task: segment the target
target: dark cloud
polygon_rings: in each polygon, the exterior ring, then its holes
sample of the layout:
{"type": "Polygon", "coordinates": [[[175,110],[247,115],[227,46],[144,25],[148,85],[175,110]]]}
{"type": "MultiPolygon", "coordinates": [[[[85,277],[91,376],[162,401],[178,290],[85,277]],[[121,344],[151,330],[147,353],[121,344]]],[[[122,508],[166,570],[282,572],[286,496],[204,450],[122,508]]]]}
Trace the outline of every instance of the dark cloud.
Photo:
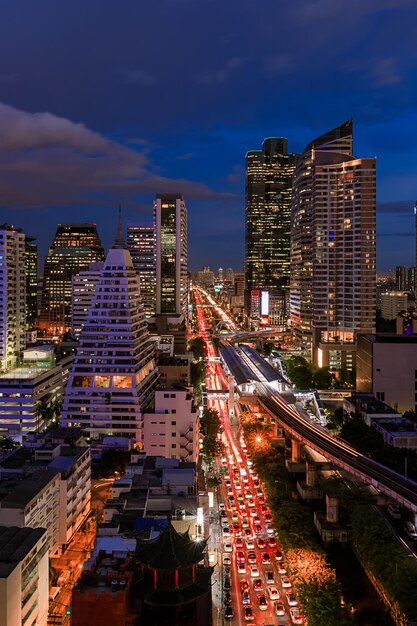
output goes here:
{"type": "Polygon", "coordinates": [[[400,200],[402,201],[385,202],[381,202],[377,203],[377,213],[394,214],[412,214],[415,202],[411,200],[400,200]]]}

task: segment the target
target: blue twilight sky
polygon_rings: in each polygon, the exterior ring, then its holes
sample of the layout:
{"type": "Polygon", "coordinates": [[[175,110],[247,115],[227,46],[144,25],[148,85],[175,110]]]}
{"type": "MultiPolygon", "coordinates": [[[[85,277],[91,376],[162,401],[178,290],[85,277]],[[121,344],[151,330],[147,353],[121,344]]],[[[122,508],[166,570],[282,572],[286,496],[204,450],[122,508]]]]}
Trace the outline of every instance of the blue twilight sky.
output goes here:
{"type": "Polygon", "coordinates": [[[351,117],[355,124],[355,156],[378,156],[378,269],[384,271],[398,264],[414,265],[414,229],[413,206],[417,193],[417,0],[157,0],[70,0],[21,0],[2,2],[0,26],[0,222],[12,222],[37,238],[44,253],[59,221],[96,221],[105,246],[111,243],[116,224],[116,205],[124,205],[124,222],[151,221],[152,199],[156,191],[184,191],[188,207],[190,269],[197,269],[203,264],[241,268],[244,254],[244,158],[247,150],[259,148],[265,136],[287,136],[291,151],[299,151],[315,137],[351,117]]]}

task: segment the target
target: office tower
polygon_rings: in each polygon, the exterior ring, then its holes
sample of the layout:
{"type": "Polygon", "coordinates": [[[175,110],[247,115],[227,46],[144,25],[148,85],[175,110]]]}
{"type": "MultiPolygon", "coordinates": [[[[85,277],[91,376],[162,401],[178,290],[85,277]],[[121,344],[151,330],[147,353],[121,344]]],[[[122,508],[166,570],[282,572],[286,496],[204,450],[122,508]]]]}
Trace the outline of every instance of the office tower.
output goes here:
{"type": "Polygon", "coordinates": [[[28,329],[33,329],[35,326],[38,313],[38,287],[37,264],[38,257],[36,239],[26,236],[25,243],[25,261],[26,283],[26,325],[28,329]]]}
{"type": "Polygon", "coordinates": [[[184,199],[182,194],[157,194],[154,204],[154,212],[156,235],[156,314],[180,315],[187,316],[188,294],[187,240],[187,212],[184,199]]]}
{"type": "Polygon", "coordinates": [[[139,276],[141,297],[146,318],[155,315],[156,295],[156,252],[155,227],[151,225],[132,225],[127,227],[127,246],[131,256],[134,267],[139,276]]]}
{"type": "Polygon", "coordinates": [[[45,260],[43,279],[43,287],[39,325],[48,335],[60,335],[71,328],[71,310],[72,276],[88,268],[90,263],[104,261],[104,251],[98,235],[96,224],[59,224],[54,239],[45,260]]]}
{"type": "Polygon", "coordinates": [[[75,338],[78,339],[88,314],[101,273],[104,263],[96,262],[98,263],[90,263],[88,269],[80,272],[72,277],[72,333],[75,338]]]}
{"type": "Polygon", "coordinates": [[[227,268],[225,271],[224,275],[226,280],[233,284],[234,282],[234,270],[231,268],[227,268]]]}
{"type": "Polygon", "coordinates": [[[407,271],[407,290],[414,292],[415,290],[415,267],[409,267],[407,271]]]}
{"type": "Polygon", "coordinates": [[[397,266],[396,269],[396,290],[401,291],[405,291],[407,288],[407,275],[406,268],[403,266],[397,266]]]}
{"type": "Polygon", "coordinates": [[[208,266],[204,266],[202,270],[198,271],[194,276],[194,280],[196,284],[206,289],[213,287],[215,281],[214,272],[208,266]]]}
{"type": "Polygon", "coordinates": [[[80,335],[79,344],[65,393],[61,423],[66,426],[80,426],[95,437],[107,434],[128,435],[140,442],[142,430],[142,413],[153,400],[153,392],[158,375],[155,363],[154,345],[149,336],[140,295],[139,279],[124,241],[120,218],[115,243],[108,253],[98,282],[87,318],[80,335]]]}
{"type": "Polygon", "coordinates": [[[245,286],[245,276],[244,272],[236,272],[234,275],[234,295],[237,296],[244,296],[245,286]]]}
{"type": "Polygon", "coordinates": [[[218,282],[223,282],[224,278],[224,272],[222,267],[219,267],[218,271],[218,275],[217,278],[218,282]]]}
{"type": "Polygon", "coordinates": [[[259,312],[250,310],[250,305],[258,299],[251,297],[251,292],[260,290],[273,291],[281,291],[288,286],[290,273],[290,223],[292,188],[292,177],[296,162],[296,155],[288,152],[288,143],[286,138],[273,137],[265,139],[260,150],[249,151],[246,156],[246,214],[245,237],[245,301],[248,315],[255,318],[259,312]]]}
{"type": "Polygon", "coordinates": [[[0,369],[5,371],[14,366],[16,359],[24,349],[25,345],[26,317],[26,283],[25,260],[25,235],[20,229],[16,229],[12,226],[1,226],[0,231],[0,369]]]}
{"type": "Polygon", "coordinates": [[[295,334],[301,343],[309,345],[312,338],[313,357],[315,364],[335,369],[354,367],[356,332],[373,332],[375,325],[375,183],[376,179],[375,159],[359,159],[352,156],[353,133],[352,122],[348,121],[310,143],[306,148],[298,161],[294,177],[292,214],[290,315],[295,334]]]}

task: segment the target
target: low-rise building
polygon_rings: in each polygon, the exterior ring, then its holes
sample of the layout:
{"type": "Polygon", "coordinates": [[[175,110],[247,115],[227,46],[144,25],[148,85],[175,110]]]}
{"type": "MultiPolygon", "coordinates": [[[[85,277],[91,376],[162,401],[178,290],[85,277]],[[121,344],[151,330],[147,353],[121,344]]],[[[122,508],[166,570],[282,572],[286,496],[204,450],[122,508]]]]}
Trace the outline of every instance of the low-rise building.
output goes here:
{"type": "Polygon", "coordinates": [[[354,393],[349,396],[344,398],[343,403],[344,412],[348,415],[357,413],[360,414],[364,421],[368,426],[372,426],[372,421],[387,420],[396,421],[401,419],[401,415],[390,406],[377,398],[373,394],[363,393],[354,393]]]}
{"type": "Polygon", "coordinates": [[[23,528],[14,526],[8,527],[0,526],[0,626],[46,626],[48,615],[48,600],[49,578],[48,548],[47,531],[43,528],[23,528]]]}
{"type": "Polygon", "coordinates": [[[400,312],[407,310],[407,306],[408,294],[402,291],[392,291],[390,292],[381,294],[381,314],[384,319],[389,320],[395,319],[400,312]]]}
{"type": "Polygon", "coordinates": [[[377,420],[372,420],[371,425],[380,433],[387,444],[399,448],[408,448],[416,450],[417,448],[417,429],[416,424],[406,419],[392,420],[379,419],[377,420]]]}
{"type": "Polygon", "coordinates": [[[190,370],[190,359],[183,357],[164,358],[160,357],[158,361],[159,381],[159,387],[169,388],[175,386],[181,386],[188,387],[191,385],[190,370]]]}

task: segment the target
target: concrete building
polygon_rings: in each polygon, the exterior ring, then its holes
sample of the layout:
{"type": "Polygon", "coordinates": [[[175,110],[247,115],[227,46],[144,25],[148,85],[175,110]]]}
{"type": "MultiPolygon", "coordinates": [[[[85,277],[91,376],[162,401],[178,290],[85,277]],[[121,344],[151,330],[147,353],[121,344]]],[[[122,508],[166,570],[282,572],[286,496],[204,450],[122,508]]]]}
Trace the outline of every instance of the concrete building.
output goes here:
{"type": "Polygon", "coordinates": [[[0,526],[0,626],[47,626],[48,610],[49,573],[47,533],[42,527],[38,529],[0,526]]]}
{"type": "Polygon", "coordinates": [[[211,289],[214,285],[215,279],[214,272],[208,266],[204,266],[202,270],[195,273],[194,278],[195,283],[200,286],[206,289],[211,289]]]}
{"type": "Polygon", "coordinates": [[[372,426],[380,433],[387,444],[399,448],[404,448],[417,450],[417,428],[415,423],[405,419],[395,420],[396,421],[381,419],[376,420],[372,420],[372,426]]]}
{"type": "Polygon", "coordinates": [[[198,460],[199,440],[198,417],[193,397],[187,390],[176,387],[171,389],[160,389],[155,392],[155,411],[144,413],[143,440],[143,448],[146,454],[154,456],[160,456],[194,462],[198,460]]]}
{"type": "Polygon", "coordinates": [[[73,336],[78,339],[85,322],[94,296],[95,290],[99,281],[101,271],[103,267],[103,263],[98,262],[94,263],[90,263],[88,269],[81,271],[72,277],[72,312],[71,310],[72,320],[71,326],[73,336]]]}
{"type": "Polygon", "coordinates": [[[408,287],[407,286],[407,271],[405,267],[406,266],[397,266],[396,269],[395,282],[396,280],[396,289],[401,292],[401,291],[405,291],[408,287]]]}
{"type": "Polygon", "coordinates": [[[356,334],[360,332],[375,332],[375,267],[376,167],[375,158],[356,158],[352,156],[353,144],[352,122],[348,121],[310,143],[298,161],[294,176],[293,191],[291,249],[291,280],[290,317],[295,336],[301,344],[309,346],[312,342],[313,360],[318,367],[328,366],[333,370],[344,368],[351,369],[355,366],[356,334]]]}
{"type": "Polygon", "coordinates": [[[16,526],[22,528],[41,528],[46,529],[48,546],[51,556],[60,553],[59,529],[60,505],[60,482],[58,474],[52,470],[41,470],[30,478],[18,479],[8,478],[0,481],[0,525],[7,526],[16,526]]]}
{"type": "Polygon", "coordinates": [[[25,346],[26,316],[26,301],[25,240],[25,234],[19,229],[12,227],[1,227],[0,232],[0,371],[6,371],[14,366],[17,358],[23,350],[25,346]]]}
{"type": "Polygon", "coordinates": [[[65,426],[80,426],[95,438],[105,435],[128,435],[140,441],[142,428],[142,413],[153,402],[153,392],[158,376],[155,360],[154,346],[149,336],[140,295],[139,278],[135,270],[124,240],[120,215],[115,245],[109,250],[97,285],[88,317],[81,332],[79,344],[64,397],[61,424],[65,426]]]}
{"type": "Polygon", "coordinates": [[[370,393],[365,393],[355,392],[343,399],[343,407],[344,411],[347,415],[359,413],[368,426],[372,426],[372,422],[389,420],[395,422],[402,418],[400,413],[399,413],[390,406],[370,393]]]}
{"type": "Polygon", "coordinates": [[[21,443],[31,431],[41,432],[47,425],[47,421],[40,407],[47,407],[61,401],[68,376],[73,357],[66,357],[56,362],[53,346],[48,345],[29,349],[24,351],[21,365],[0,375],[0,434],[6,435],[21,443]]]}
{"type": "Polygon", "coordinates": [[[400,312],[407,311],[407,306],[408,294],[401,291],[395,291],[387,293],[381,293],[381,314],[384,319],[389,320],[395,319],[400,312]]]}
{"type": "Polygon", "coordinates": [[[38,253],[36,239],[26,236],[25,241],[25,263],[26,285],[26,325],[27,329],[34,329],[38,315],[38,253]]]}
{"type": "Polygon", "coordinates": [[[177,315],[182,315],[187,319],[188,297],[188,268],[187,237],[187,210],[182,194],[157,194],[154,204],[154,215],[156,239],[156,314],[177,315]]]}
{"type": "Polygon", "coordinates": [[[416,391],[417,387],[417,335],[383,334],[367,334],[358,336],[356,386],[358,391],[375,394],[377,398],[388,403],[402,413],[409,410],[417,411],[416,391]]]}
{"type": "Polygon", "coordinates": [[[191,385],[190,372],[191,363],[189,358],[177,357],[174,356],[169,358],[160,357],[158,360],[159,382],[159,387],[168,388],[175,386],[189,387],[191,385]]]}
{"type": "Polygon", "coordinates": [[[141,297],[146,319],[155,315],[156,303],[156,250],[155,225],[130,225],[127,229],[127,247],[130,253],[134,267],[139,276],[141,297]]]}

